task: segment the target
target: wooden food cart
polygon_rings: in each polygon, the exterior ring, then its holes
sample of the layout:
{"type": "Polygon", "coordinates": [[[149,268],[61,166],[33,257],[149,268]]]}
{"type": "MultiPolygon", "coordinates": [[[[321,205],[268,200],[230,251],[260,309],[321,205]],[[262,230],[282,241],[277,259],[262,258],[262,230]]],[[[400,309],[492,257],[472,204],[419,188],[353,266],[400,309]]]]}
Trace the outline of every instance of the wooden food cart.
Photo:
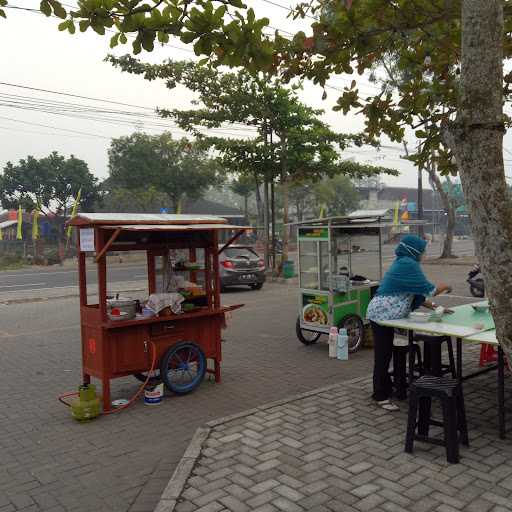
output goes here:
{"type": "Polygon", "coordinates": [[[222,217],[154,214],[125,214],[81,213],[69,223],[77,227],[83,373],[84,384],[88,384],[92,376],[101,380],[104,412],[111,409],[110,379],[133,375],[141,380],[153,368],[152,376],[162,380],[169,389],[178,394],[184,394],[198,387],[206,373],[214,374],[216,383],[221,381],[221,330],[225,324],[225,313],[242,305],[222,307],[220,301],[219,268],[218,255],[245,231],[246,227],[229,225],[222,217]],[[183,302],[188,306],[181,313],[168,316],[147,316],[140,314],[130,320],[118,319],[109,312],[107,286],[107,253],[145,250],[147,263],[148,290],[150,295],[157,293],[157,260],[167,264],[167,272],[186,276],[181,281],[191,283],[195,292],[183,302]],[[98,287],[98,303],[88,303],[86,263],[89,254],[93,254],[97,269],[98,287]],[[187,265],[173,263],[170,254],[187,253],[187,265]],[[231,234],[229,241],[219,250],[218,240],[220,230],[231,234]]]}

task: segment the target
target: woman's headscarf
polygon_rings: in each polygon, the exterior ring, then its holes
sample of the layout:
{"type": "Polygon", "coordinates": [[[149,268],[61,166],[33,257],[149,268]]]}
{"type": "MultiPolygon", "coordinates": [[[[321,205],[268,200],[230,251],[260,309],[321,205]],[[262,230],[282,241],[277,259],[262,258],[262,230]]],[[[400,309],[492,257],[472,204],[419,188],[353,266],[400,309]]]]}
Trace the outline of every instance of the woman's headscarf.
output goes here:
{"type": "Polygon", "coordinates": [[[396,259],[384,276],[377,292],[378,295],[394,295],[402,293],[414,294],[413,309],[419,307],[424,301],[426,296],[428,296],[435,290],[435,286],[427,280],[420,266],[419,261],[426,248],[427,242],[415,235],[407,235],[401,241],[395,249],[396,259]]]}

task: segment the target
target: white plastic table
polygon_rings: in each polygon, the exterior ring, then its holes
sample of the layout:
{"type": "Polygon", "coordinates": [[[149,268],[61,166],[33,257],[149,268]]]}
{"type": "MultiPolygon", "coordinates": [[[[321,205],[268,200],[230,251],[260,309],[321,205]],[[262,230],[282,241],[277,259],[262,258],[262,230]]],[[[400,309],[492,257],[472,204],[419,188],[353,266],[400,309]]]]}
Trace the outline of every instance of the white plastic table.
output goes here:
{"type": "Polygon", "coordinates": [[[503,351],[497,340],[492,317],[489,313],[474,312],[472,305],[486,304],[486,302],[453,307],[454,315],[444,315],[442,322],[415,322],[407,318],[378,322],[382,325],[408,331],[409,347],[409,383],[411,384],[413,379],[414,351],[413,353],[414,333],[424,333],[432,335],[456,338],[456,368],[457,378],[461,383],[465,380],[477,377],[490,371],[497,370],[497,379],[498,383],[497,398],[499,429],[500,438],[504,439],[506,431],[505,418],[504,389],[504,374],[505,360],[503,351]],[[498,351],[497,364],[485,368],[463,376],[462,359],[463,343],[484,343],[496,346],[498,351]]]}

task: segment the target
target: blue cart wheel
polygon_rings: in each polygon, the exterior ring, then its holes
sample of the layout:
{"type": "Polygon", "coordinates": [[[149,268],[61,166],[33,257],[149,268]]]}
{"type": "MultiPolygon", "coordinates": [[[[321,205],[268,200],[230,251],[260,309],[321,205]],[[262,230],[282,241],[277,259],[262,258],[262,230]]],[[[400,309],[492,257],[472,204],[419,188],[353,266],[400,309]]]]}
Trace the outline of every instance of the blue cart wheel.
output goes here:
{"type": "Polygon", "coordinates": [[[168,389],[177,395],[186,394],[197,388],[203,380],[206,370],[206,358],[203,351],[196,343],[190,342],[181,342],[169,348],[162,358],[160,364],[160,377],[168,389]]]}

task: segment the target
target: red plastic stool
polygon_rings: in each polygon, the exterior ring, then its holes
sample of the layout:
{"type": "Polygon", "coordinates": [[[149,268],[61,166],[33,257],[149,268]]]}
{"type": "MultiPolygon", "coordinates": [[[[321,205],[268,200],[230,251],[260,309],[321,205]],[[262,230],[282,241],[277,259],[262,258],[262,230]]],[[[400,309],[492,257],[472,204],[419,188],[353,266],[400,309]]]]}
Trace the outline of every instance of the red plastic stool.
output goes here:
{"type": "Polygon", "coordinates": [[[496,362],[497,360],[497,353],[492,345],[482,343],[481,346],[479,366],[482,367],[489,363],[496,362]]]}

